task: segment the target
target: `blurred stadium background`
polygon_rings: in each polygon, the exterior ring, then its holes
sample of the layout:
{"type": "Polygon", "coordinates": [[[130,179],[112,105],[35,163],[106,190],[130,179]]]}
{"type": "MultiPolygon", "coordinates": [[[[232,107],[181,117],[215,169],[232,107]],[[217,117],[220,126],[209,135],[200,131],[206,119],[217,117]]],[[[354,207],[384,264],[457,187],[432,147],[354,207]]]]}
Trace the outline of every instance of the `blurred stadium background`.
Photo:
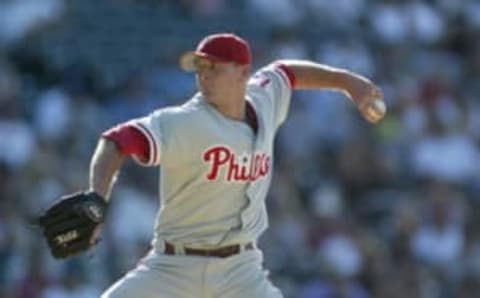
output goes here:
{"type": "Polygon", "coordinates": [[[182,102],[194,93],[194,77],[178,70],[176,60],[182,52],[194,47],[199,38],[209,33],[227,31],[238,33],[252,42],[256,68],[278,58],[305,58],[354,70],[371,78],[383,87],[389,109],[388,117],[378,126],[370,126],[360,119],[353,105],[343,97],[332,92],[295,92],[289,117],[277,139],[275,177],[268,200],[271,227],[261,240],[271,277],[288,298],[367,298],[417,298],[478,297],[480,292],[479,150],[480,130],[480,2],[476,0],[242,0],[81,0],[1,0],[0,5],[0,297],[31,298],[98,297],[102,290],[133,266],[148,248],[157,202],[157,170],[141,168],[130,163],[122,173],[115,189],[111,212],[101,243],[93,253],[64,262],[55,261],[49,256],[42,239],[26,219],[63,193],[79,190],[86,187],[89,160],[99,133],[116,123],[145,114],[155,108],[182,102]]]}

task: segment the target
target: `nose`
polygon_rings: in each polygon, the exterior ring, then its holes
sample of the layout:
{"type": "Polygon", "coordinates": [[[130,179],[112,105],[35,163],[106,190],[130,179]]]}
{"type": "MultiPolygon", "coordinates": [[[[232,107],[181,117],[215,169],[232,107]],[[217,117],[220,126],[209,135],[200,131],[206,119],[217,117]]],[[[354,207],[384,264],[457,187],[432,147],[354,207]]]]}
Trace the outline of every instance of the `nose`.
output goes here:
{"type": "Polygon", "coordinates": [[[208,70],[204,70],[205,69],[201,70],[198,70],[197,75],[200,81],[208,81],[211,76],[212,75],[210,75],[208,70]]]}
{"type": "Polygon", "coordinates": [[[204,81],[205,79],[205,72],[203,71],[199,71],[201,70],[197,71],[197,75],[199,79],[199,80],[204,81]]]}

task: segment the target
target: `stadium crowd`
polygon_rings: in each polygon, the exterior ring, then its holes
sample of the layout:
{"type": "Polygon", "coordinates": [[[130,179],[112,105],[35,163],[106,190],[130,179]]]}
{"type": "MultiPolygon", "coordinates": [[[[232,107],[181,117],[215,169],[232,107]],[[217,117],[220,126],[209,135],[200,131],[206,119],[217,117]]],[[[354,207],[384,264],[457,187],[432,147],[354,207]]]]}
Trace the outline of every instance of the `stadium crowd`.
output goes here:
{"type": "Polygon", "coordinates": [[[377,127],[367,124],[343,95],[328,91],[294,93],[288,119],[277,136],[275,176],[267,202],[270,216],[270,227],[260,242],[273,282],[281,288],[286,298],[403,298],[474,298],[480,293],[480,215],[479,208],[480,150],[480,2],[473,0],[252,0],[238,1],[216,0],[125,0],[119,1],[9,0],[0,2],[0,298],[97,298],[102,290],[128,270],[147,252],[158,202],[157,191],[158,169],[143,168],[131,163],[122,172],[114,190],[111,209],[100,244],[92,253],[63,262],[53,260],[31,218],[60,195],[86,188],[89,159],[100,133],[114,124],[148,113],[158,107],[181,103],[194,92],[194,77],[177,69],[177,56],[194,45],[199,37],[213,32],[233,31],[252,41],[256,68],[278,58],[306,58],[356,71],[379,83],[384,91],[389,113],[377,127]]]}

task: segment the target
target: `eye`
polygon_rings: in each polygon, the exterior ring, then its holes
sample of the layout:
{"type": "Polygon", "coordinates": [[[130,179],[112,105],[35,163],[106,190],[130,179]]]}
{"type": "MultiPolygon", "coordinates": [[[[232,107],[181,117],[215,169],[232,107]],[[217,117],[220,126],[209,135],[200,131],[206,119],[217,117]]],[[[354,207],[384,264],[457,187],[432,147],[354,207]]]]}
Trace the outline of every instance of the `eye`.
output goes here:
{"type": "Polygon", "coordinates": [[[194,60],[195,68],[198,70],[196,71],[205,70],[213,70],[215,67],[215,63],[210,60],[203,58],[198,57],[198,58],[194,60]]]}

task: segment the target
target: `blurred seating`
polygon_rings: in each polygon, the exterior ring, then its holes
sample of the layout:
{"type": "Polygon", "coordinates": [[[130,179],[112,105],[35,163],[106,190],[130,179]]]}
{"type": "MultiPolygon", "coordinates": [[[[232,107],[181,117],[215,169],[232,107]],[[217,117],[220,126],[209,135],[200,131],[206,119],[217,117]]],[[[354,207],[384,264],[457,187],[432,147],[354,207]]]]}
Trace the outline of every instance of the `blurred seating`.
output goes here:
{"type": "Polygon", "coordinates": [[[156,108],[183,102],[195,91],[194,76],[179,71],[176,60],[181,53],[192,48],[203,35],[219,31],[233,31],[251,40],[256,67],[279,58],[310,59],[360,72],[378,82],[385,92],[389,114],[379,126],[371,126],[361,119],[352,104],[343,95],[330,92],[294,92],[289,119],[279,131],[276,152],[276,170],[267,203],[270,214],[270,228],[260,241],[273,281],[283,290],[285,297],[476,298],[480,290],[480,246],[478,145],[480,140],[480,109],[478,77],[480,73],[479,6],[477,1],[307,0],[292,1],[264,0],[237,1],[217,0],[157,0],[73,1],[49,0],[47,5],[38,6],[32,1],[3,1],[0,6],[0,297],[39,298],[94,297],[126,271],[148,250],[154,214],[152,207],[157,206],[157,170],[137,167],[130,162],[120,176],[112,204],[118,216],[105,229],[103,239],[94,253],[59,263],[50,257],[39,234],[25,220],[63,193],[86,188],[89,158],[102,131],[119,122],[142,115],[156,108]],[[146,218],[128,230],[120,223],[129,216],[146,218]]]}

